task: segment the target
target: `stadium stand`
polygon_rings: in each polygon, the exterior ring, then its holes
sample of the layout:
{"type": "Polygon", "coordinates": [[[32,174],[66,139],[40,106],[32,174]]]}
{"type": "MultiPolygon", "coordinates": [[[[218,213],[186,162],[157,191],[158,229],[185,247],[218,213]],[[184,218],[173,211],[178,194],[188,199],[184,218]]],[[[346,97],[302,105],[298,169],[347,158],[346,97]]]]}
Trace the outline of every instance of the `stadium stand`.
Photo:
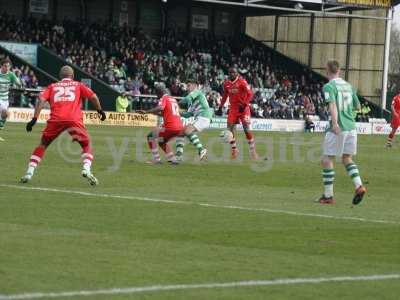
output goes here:
{"type": "Polygon", "coordinates": [[[218,103],[222,92],[222,85],[229,66],[235,65],[252,86],[255,94],[252,106],[253,117],[287,119],[303,119],[305,115],[317,115],[321,120],[326,120],[328,115],[323,103],[321,91],[323,80],[306,69],[294,71],[290,62],[274,61],[274,51],[247,37],[227,38],[217,38],[207,33],[199,34],[189,38],[185,33],[175,29],[170,29],[160,37],[150,37],[140,28],[121,27],[107,23],[88,23],[68,20],[58,23],[45,19],[32,18],[21,20],[3,13],[0,22],[0,40],[11,40],[17,42],[39,43],[56,53],[66,61],[78,66],[84,71],[102,80],[121,93],[128,93],[134,96],[133,107],[140,108],[150,104],[137,98],[142,94],[153,94],[154,82],[165,81],[174,96],[182,96],[184,92],[183,84],[187,78],[195,76],[202,84],[211,105],[215,107],[218,103]]]}

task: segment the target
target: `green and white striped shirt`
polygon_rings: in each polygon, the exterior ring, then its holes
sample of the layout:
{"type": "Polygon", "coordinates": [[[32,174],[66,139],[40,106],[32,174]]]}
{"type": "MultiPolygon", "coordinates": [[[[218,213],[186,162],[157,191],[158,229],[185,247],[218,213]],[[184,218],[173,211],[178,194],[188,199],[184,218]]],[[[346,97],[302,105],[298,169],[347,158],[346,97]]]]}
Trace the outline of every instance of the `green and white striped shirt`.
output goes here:
{"type": "Polygon", "coordinates": [[[355,90],[351,85],[351,84],[340,78],[336,78],[329,81],[329,83],[325,84],[323,88],[326,103],[334,102],[335,100],[336,104],[338,113],[338,124],[342,131],[351,131],[356,129],[356,124],[353,113],[360,105],[359,99],[355,90]]]}
{"type": "Polygon", "coordinates": [[[20,80],[18,78],[14,73],[10,71],[6,73],[5,74],[0,71],[0,101],[9,101],[9,94],[11,86],[15,85],[20,86],[21,84],[20,80]]]}
{"type": "Polygon", "coordinates": [[[207,99],[203,92],[199,90],[194,90],[185,97],[178,103],[183,104],[188,104],[189,106],[188,110],[187,112],[182,114],[183,118],[195,117],[193,118],[202,117],[209,119],[211,119],[213,115],[213,111],[209,106],[207,99]]]}

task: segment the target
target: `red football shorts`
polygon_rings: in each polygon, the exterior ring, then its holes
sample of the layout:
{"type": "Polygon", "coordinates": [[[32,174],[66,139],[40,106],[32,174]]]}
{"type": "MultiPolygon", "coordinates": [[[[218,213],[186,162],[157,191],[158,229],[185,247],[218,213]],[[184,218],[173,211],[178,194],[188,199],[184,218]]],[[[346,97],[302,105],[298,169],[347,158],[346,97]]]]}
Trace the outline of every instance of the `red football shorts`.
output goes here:
{"type": "Polygon", "coordinates": [[[48,121],[46,127],[42,133],[42,140],[44,143],[49,145],[53,141],[61,134],[66,131],[72,136],[73,141],[82,142],[89,142],[90,138],[86,129],[82,122],[70,121],[48,121]]]}
{"type": "Polygon", "coordinates": [[[170,140],[181,135],[183,130],[182,128],[169,128],[161,127],[159,133],[158,132],[159,142],[163,143],[167,143],[170,140]]]}
{"type": "Polygon", "coordinates": [[[249,105],[248,107],[247,105],[243,113],[240,113],[237,108],[230,109],[228,114],[228,118],[227,120],[228,126],[231,125],[239,124],[239,121],[242,125],[246,126],[244,125],[250,126],[251,120],[251,113],[249,105]]]}
{"type": "Polygon", "coordinates": [[[396,129],[400,127],[400,118],[393,118],[391,123],[391,127],[394,129],[396,129]]]}

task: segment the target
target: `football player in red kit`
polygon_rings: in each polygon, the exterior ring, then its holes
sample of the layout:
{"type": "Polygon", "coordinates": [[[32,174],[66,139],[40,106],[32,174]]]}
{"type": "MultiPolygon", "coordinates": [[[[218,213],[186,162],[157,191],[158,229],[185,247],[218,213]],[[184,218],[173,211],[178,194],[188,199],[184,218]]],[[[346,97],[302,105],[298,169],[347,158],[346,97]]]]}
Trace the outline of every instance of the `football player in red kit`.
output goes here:
{"type": "Polygon", "coordinates": [[[391,148],[397,131],[400,126],[400,94],[396,96],[395,96],[392,103],[392,121],[391,123],[392,131],[389,135],[386,146],[386,147],[391,148]]]}
{"type": "Polygon", "coordinates": [[[91,172],[91,167],[93,159],[93,155],[90,142],[90,138],[83,123],[83,117],[81,107],[83,98],[91,101],[98,113],[102,122],[106,119],[106,115],[102,110],[100,102],[97,96],[93,91],[83,84],[74,80],[74,72],[72,68],[68,66],[63,66],[60,71],[60,75],[61,81],[51,84],[40,94],[32,120],[26,126],[26,130],[30,133],[36,123],[41,111],[47,102],[50,106],[50,118],[47,122],[47,125],[43,132],[39,146],[35,148],[31,156],[27,172],[21,179],[21,183],[28,183],[32,178],[36,168],[42,160],[48,146],[62,133],[66,131],[70,134],[74,141],[78,142],[82,148],[82,159],[83,163],[82,176],[88,179],[90,185],[97,185],[98,181],[91,172]]]}
{"type": "Polygon", "coordinates": [[[239,75],[236,68],[229,68],[229,80],[224,81],[224,93],[218,110],[215,114],[221,116],[222,114],[222,109],[229,96],[230,105],[227,122],[228,128],[233,133],[233,138],[231,142],[232,156],[231,154],[232,159],[236,159],[238,155],[238,151],[236,143],[236,124],[241,123],[243,127],[249,146],[251,159],[258,159],[258,157],[255,146],[255,141],[253,135],[250,130],[251,114],[250,107],[250,103],[253,97],[253,93],[247,81],[239,75]]]}
{"type": "Polygon", "coordinates": [[[146,114],[150,113],[151,114],[162,115],[163,119],[163,124],[159,127],[153,129],[147,136],[148,144],[154,159],[149,163],[156,164],[161,163],[161,160],[158,149],[158,144],[165,153],[168,161],[174,164],[177,163],[174,153],[168,143],[172,139],[182,134],[184,128],[179,111],[179,106],[176,99],[168,95],[168,91],[163,83],[158,83],[155,87],[157,97],[160,99],[157,107],[146,111],[136,111],[139,113],[146,114]]]}

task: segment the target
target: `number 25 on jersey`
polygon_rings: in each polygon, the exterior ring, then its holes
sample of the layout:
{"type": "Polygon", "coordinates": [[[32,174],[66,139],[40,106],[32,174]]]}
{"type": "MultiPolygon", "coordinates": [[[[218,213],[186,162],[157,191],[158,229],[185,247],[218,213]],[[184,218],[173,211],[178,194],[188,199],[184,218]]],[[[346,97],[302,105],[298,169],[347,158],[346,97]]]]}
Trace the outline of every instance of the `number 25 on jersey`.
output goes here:
{"type": "Polygon", "coordinates": [[[55,91],[54,98],[54,102],[71,102],[75,101],[76,97],[76,88],[75,86],[71,86],[63,87],[59,86],[61,87],[55,87],[54,90],[55,91]]]}

